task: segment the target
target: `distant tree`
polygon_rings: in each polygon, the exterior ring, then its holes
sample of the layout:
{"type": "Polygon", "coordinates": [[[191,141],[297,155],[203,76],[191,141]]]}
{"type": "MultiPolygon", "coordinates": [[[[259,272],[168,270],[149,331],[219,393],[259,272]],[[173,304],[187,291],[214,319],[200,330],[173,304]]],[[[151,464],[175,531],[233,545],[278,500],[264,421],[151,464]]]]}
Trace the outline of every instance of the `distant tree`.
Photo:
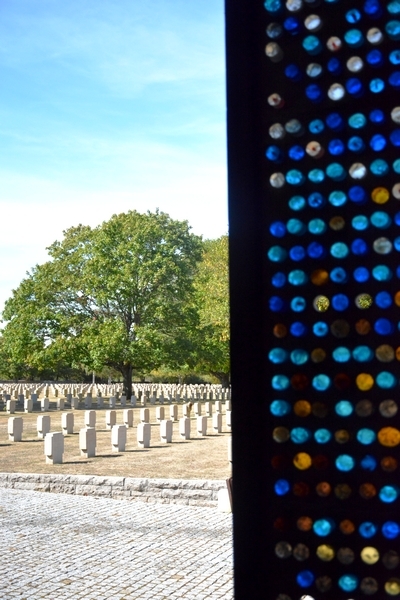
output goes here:
{"type": "Polygon", "coordinates": [[[190,351],[190,344],[186,332],[196,324],[196,313],[193,301],[193,280],[201,255],[202,243],[201,238],[191,233],[187,222],[172,220],[167,214],[159,212],[142,214],[131,211],[114,217],[95,228],[79,225],[64,232],[64,239],[51,245],[48,249],[50,260],[42,265],[38,265],[31,271],[6,303],[2,318],[6,323],[3,334],[4,349],[12,364],[22,364],[39,371],[56,367],[59,362],[100,372],[106,366],[122,374],[126,394],[131,395],[133,373],[149,371],[162,365],[178,366],[190,351]]]}
{"type": "Polygon", "coordinates": [[[195,335],[196,343],[197,367],[200,372],[210,373],[219,380],[221,384],[225,386],[229,385],[230,360],[229,344],[230,340],[229,317],[229,290],[228,267],[228,236],[224,235],[216,240],[205,240],[202,260],[199,265],[195,282],[197,307],[199,318],[199,323],[195,335]]]}

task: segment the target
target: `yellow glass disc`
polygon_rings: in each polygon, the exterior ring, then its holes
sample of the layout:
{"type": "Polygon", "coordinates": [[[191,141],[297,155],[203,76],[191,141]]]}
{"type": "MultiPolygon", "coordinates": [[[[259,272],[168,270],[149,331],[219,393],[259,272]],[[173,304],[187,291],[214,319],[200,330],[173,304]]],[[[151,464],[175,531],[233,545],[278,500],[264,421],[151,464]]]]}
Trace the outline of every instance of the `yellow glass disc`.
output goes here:
{"type": "Polygon", "coordinates": [[[400,444],[400,431],[393,427],[386,427],[379,430],[378,435],[378,440],[380,444],[386,447],[394,447],[400,444]]]}
{"type": "Polygon", "coordinates": [[[356,384],[358,388],[362,391],[366,391],[370,390],[373,386],[374,385],[374,381],[373,377],[369,374],[365,373],[360,373],[356,378],[356,384]]]}
{"type": "Polygon", "coordinates": [[[376,548],[372,547],[364,547],[361,552],[361,558],[363,562],[369,565],[375,564],[379,560],[380,556],[378,551],[376,548]]]}
{"type": "Polygon", "coordinates": [[[329,275],[328,271],[321,269],[320,269],[313,271],[311,274],[311,282],[315,285],[322,285],[328,282],[329,280],[329,275]]]}
{"type": "Polygon", "coordinates": [[[293,460],[293,462],[294,466],[300,470],[305,470],[311,467],[312,461],[312,460],[309,454],[303,452],[299,452],[301,453],[296,454],[293,460]]]}
{"type": "Polygon", "coordinates": [[[382,204],[386,203],[389,199],[390,198],[390,194],[389,190],[383,187],[377,187],[372,191],[371,196],[372,200],[376,203],[378,204],[382,204]]]}
{"type": "Polygon", "coordinates": [[[324,544],[319,546],[318,545],[316,553],[319,559],[320,559],[324,561],[328,561],[332,560],[335,556],[335,552],[333,547],[329,545],[324,544]]]}
{"type": "Polygon", "coordinates": [[[325,296],[320,295],[315,298],[313,304],[315,309],[320,312],[325,312],[329,309],[330,303],[329,299],[325,296]]]}
{"type": "Polygon", "coordinates": [[[387,594],[392,595],[390,596],[395,596],[400,594],[400,580],[395,578],[391,578],[386,582],[384,587],[387,594]]]}
{"type": "Polygon", "coordinates": [[[371,295],[364,293],[358,295],[355,300],[356,306],[361,309],[367,309],[371,307],[373,303],[373,300],[371,295]]]}

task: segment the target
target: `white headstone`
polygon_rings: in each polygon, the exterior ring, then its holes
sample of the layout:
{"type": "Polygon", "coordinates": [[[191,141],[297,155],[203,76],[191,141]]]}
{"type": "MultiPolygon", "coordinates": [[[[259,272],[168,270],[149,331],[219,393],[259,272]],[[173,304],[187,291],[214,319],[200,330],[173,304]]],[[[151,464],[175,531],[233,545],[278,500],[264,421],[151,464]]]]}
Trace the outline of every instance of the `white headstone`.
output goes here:
{"type": "Polygon", "coordinates": [[[52,433],[47,433],[44,440],[44,453],[46,457],[46,464],[59,464],[63,462],[64,444],[64,437],[62,432],[54,432],[52,433]]]}
{"type": "Polygon", "coordinates": [[[111,434],[112,452],[125,452],[126,440],[127,434],[126,436],[127,429],[125,425],[114,425],[111,430],[111,434]]]}
{"type": "Polygon", "coordinates": [[[173,422],[170,420],[161,420],[160,425],[160,438],[162,443],[171,443],[172,441],[173,427],[173,422]]]}
{"type": "Polygon", "coordinates": [[[93,428],[82,428],[79,433],[79,444],[80,452],[81,456],[88,458],[96,456],[96,430],[93,428]]]}
{"type": "Polygon", "coordinates": [[[50,432],[50,416],[46,415],[42,415],[37,417],[37,428],[38,438],[40,439],[44,439],[45,435],[50,432]]]}
{"type": "Polygon", "coordinates": [[[10,417],[8,420],[8,432],[9,440],[15,442],[22,441],[23,421],[22,417],[10,417]]]}
{"type": "Polygon", "coordinates": [[[137,431],[137,442],[139,447],[141,448],[145,448],[150,447],[151,431],[151,427],[149,423],[145,423],[143,422],[138,424],[137,431]]]}
{"type": "Polygon", "coordinates": [[[64,435],[71,434],[73,433],[74,425],[74,414],[72,413],[63,413],[61,417],[62,430],[63,434],[64,435]]]}

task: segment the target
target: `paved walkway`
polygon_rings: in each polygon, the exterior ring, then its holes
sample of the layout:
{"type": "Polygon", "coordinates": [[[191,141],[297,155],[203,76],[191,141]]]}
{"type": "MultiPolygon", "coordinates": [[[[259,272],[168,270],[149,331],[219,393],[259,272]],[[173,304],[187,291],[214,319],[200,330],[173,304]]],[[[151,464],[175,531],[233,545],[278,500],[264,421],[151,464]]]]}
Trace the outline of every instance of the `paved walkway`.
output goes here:
{"type": "Polygon", "coordinates": [[[209,600],[232,600],[232,562],[231,515],[218,513],[215,509],[121,501],[107,499],[6,489],[0,489],[0,542],[1,556],[0,579],[0,598],[7,600],[84,600],[209,600]]]}

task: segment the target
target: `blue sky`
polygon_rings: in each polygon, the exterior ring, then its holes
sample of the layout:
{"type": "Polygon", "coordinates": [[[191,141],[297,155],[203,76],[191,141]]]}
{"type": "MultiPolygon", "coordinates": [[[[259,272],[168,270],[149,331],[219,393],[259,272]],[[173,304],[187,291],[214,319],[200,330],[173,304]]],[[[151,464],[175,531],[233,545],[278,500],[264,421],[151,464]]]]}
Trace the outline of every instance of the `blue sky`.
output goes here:
{"type": "Polygon", "coordinates": [[[46,247],[62,236],[62,231],[80,222],[94,226],[116,213],[134,209],[142,212],[159,208],[177,219],[188,220],[195,233],[214,238],[227,232],[224,41],[223,0],[67,0],[3,0],[0,4],[0,208],[1,212],[0,257],[1,263],[0,308],[30,268],[46,260],[46,247]]]}

